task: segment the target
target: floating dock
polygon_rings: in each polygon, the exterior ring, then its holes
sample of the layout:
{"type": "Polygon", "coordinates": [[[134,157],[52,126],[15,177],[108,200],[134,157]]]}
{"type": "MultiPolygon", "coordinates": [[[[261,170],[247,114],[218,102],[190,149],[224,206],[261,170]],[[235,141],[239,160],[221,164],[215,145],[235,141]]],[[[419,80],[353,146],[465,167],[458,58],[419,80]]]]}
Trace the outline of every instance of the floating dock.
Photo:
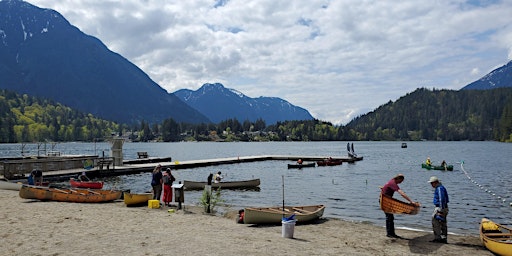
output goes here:
{"type": "MultiPolygon", "coordinates": [[[[45,171],[43,174],[45,180],[58,181],[63,181],[67,180],[71,177],[75,177],[83,172],[86,172],[87,176],[94,178],[95,177],[104,177],[126,175],[135,174],[153,171],[154,167],[158,165],[161,165],[163,169],[170,168],[174,170],[183,169],[239,163],[250,162],[274,160],[281,161],[296,161],[301,158],[304,161],[318,161],[326,159],[326,157],[320,156],[300,156],[278,155],[264,155],[260,156],[246,156],[222,158],[198,160],[180,161],[172,161],[170,157],[162,158],[149,158],[129,160],[125,160],[121,166],[108,166],[108,168],[101,168],[95,167],[94,169],[88,170],[81,168],[70,169],[51,171],[45,171]]],[[[330,157],[333,159],[351,163],[362,160],[364,157],[350,157],[330,157]]]]}

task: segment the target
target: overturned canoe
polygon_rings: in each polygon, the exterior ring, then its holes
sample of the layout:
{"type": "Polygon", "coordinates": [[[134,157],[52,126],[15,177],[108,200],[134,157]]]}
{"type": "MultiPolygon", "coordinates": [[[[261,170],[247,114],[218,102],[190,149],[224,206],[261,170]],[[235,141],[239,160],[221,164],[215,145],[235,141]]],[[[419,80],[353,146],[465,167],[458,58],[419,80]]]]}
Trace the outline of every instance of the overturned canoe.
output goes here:
{"type": "Polygon", "coordinates": [[[414,215],[418,213],[420,209],[420,206],[409,203],[404,202],[391,197],[380,193],[380,207],[385,213],[398,214],[407,214],[414,215]]]}
{"type": "Polygon", "coordinates": [[[480,238],[485,247],[496,255],[512,256],[512,228],[509,228],[502,225],[494,222],[486,218],[482,218],[480,225],[480,238]]]}
{"type": "Polygon", "coordinates": [[[245,208],[243,214],[243,224],[280,224],[283,217],[288,218],[293,215],[297,222],[307,222],[315,220],[319,218],[323,215],[325,207],[324,205],[312,205],[308,206],[285,206],[284,208],[281,206],[270,207],[254,208],[245,208]]]}
{"type": "Polygon", "coordinates": [[[102,189],[104,184],[104,182],[102,181],[83,181],[75,180],[74,178],[70,178],[70,183],[71,187],[81,188],[98,189],[102,189]]]}
{"type": "Polygon", "coordinates": [[[120,198],[122,193],[121,191],[105,190],[98,190],[76,189],[67,189],[55,188],[43,187],[31,186],[23,185],[20,189],[19,194],[21,198],[28,199],[48,200],[55,201],[67,202],[88,203],[98,203],[111,201],[116,200],[120,198]]]}
{"type": "MultiPolygon", "coordinates": [[[[223,181],[219,183],[212,183],[211,186],[212,188],[231,189],[255,188],[260,185],[260,179],[250,179],[252,180],[232,181],[223,181]]],[[[183,185],[184,183],[184,189],[187,190],[199,190],[204,188],[207,183],[207,182],[190,181],[184,180],[183,185]]]]}
{"type": "Polygon", "coordinates": [[[153,198],[153,193],[142,193],[138,194],[126,192],[124,192],[123,195],[124,202],[126,206],[130,206],[146,204],[147,202],[153,198]]]}
{"type": "Polygon", "coordinates": [[[5,190],[12,190],[19,191],[22,185],[21,183],[16,183],[5,180],[0,180],[0,189],[5,190]]]}

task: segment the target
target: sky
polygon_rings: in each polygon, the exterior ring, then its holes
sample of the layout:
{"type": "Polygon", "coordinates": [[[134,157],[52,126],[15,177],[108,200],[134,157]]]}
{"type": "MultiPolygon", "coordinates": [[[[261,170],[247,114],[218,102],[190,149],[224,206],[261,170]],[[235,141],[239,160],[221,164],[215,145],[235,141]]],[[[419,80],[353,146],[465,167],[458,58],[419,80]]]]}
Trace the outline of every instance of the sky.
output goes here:
{"type": "Polygon", "coordinates": [[[292,1],[270,0],[165,1],[159,0],[27,0],[34,5],[55,10],[83,32],[99,39],[111,50],[122,55],[141,69],[170,94],[180,89],[196,90],[206,83],[221,83],[227,88],[234,89],[250,97],[279,97],[297,106],[307,109],[315,118],[338,125],[344,125],[357,116],[367,113],[390,101],[394,101],[419,88],[457,90],[482,77],[494,69],[504,65],[512,59],[512,1],[474,0],[374,0],[296,0],[292,1]]]}

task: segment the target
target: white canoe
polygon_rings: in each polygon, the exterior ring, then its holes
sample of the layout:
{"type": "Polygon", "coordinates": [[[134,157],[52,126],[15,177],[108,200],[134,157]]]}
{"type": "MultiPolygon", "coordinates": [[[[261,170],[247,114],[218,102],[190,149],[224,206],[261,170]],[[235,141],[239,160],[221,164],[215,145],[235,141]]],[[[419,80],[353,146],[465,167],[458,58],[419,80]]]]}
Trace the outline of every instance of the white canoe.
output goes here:
{"type": "Polygon", "coordinates": [[[12,190],[19,191],[22,185],[21,183],[15,183],[5,180],[0,180],[0,189],[7,190],[12,190]]]}
{"type": "Polygon", "coordinates": [[[303,222],[307,222],[315,220],[319,218],[323,215],[325,207],[324,205],[311,205],[309,206],[284,206],[284,212],[282,206],[271,207],[251,208],[245,208],[244,211],[243,224],[280,224],[283,217],[289,217],[295,213],[294,219],[296,219],[298,223],[303,222]]]}

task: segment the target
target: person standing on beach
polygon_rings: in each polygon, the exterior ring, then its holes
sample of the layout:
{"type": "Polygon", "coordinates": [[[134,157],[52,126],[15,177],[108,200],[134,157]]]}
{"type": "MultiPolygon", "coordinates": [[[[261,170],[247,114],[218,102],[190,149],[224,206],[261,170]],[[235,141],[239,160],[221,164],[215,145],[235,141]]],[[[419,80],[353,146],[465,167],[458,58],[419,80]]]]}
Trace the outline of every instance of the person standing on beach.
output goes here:
{"type": "Polygon", "coordinates": [[[160,200],[161,195],[162,191],[163,176],[161,172],[161,166],[159,163],[154,169],[152,173],[152,179],[151,183],[153,190],[153,200],[160,200]]]}
{"type": "MultiPolygon", "coordinates": [[[[411,203],[417,205],[418,205],[418,203],[413,201],[408,197],[404,191],[402,191],[398,185],[404,181],[404,175],[402,174],[397,174],[397,175],[387,182],[382,188],[381,193],[388,196],[393,197],[394,192],[398,192],[401,196],[411,203]]],[[[394,225],[394,215],[390,213],[385,213],[386,219],[386,227],[387,237],[396,238],[401,238],[400,236],[396,235],[394,225]]]]}
{"type": "Polygon", "coordinates": [[[170,168],[167,168],[165,173],[163,175],[163,199],[164,205],[169,206],[169,204],[172,200],[172,195],[173,197],[172,190],[172,185],[175,180],[175,177],[172,175],[171,170],[170,168]]]}
{"type": "Polygon", "coordinates": [[[433,203],[435,207],[432,216],[432,223],[434,238],[431,242],[442,243],[447,243],[447,225],[448,205],[449,199],[448,194],[446,188],[442,185],[440,181],[436,176],[432,176],[428,181],[434,189],[433,203]]]}

